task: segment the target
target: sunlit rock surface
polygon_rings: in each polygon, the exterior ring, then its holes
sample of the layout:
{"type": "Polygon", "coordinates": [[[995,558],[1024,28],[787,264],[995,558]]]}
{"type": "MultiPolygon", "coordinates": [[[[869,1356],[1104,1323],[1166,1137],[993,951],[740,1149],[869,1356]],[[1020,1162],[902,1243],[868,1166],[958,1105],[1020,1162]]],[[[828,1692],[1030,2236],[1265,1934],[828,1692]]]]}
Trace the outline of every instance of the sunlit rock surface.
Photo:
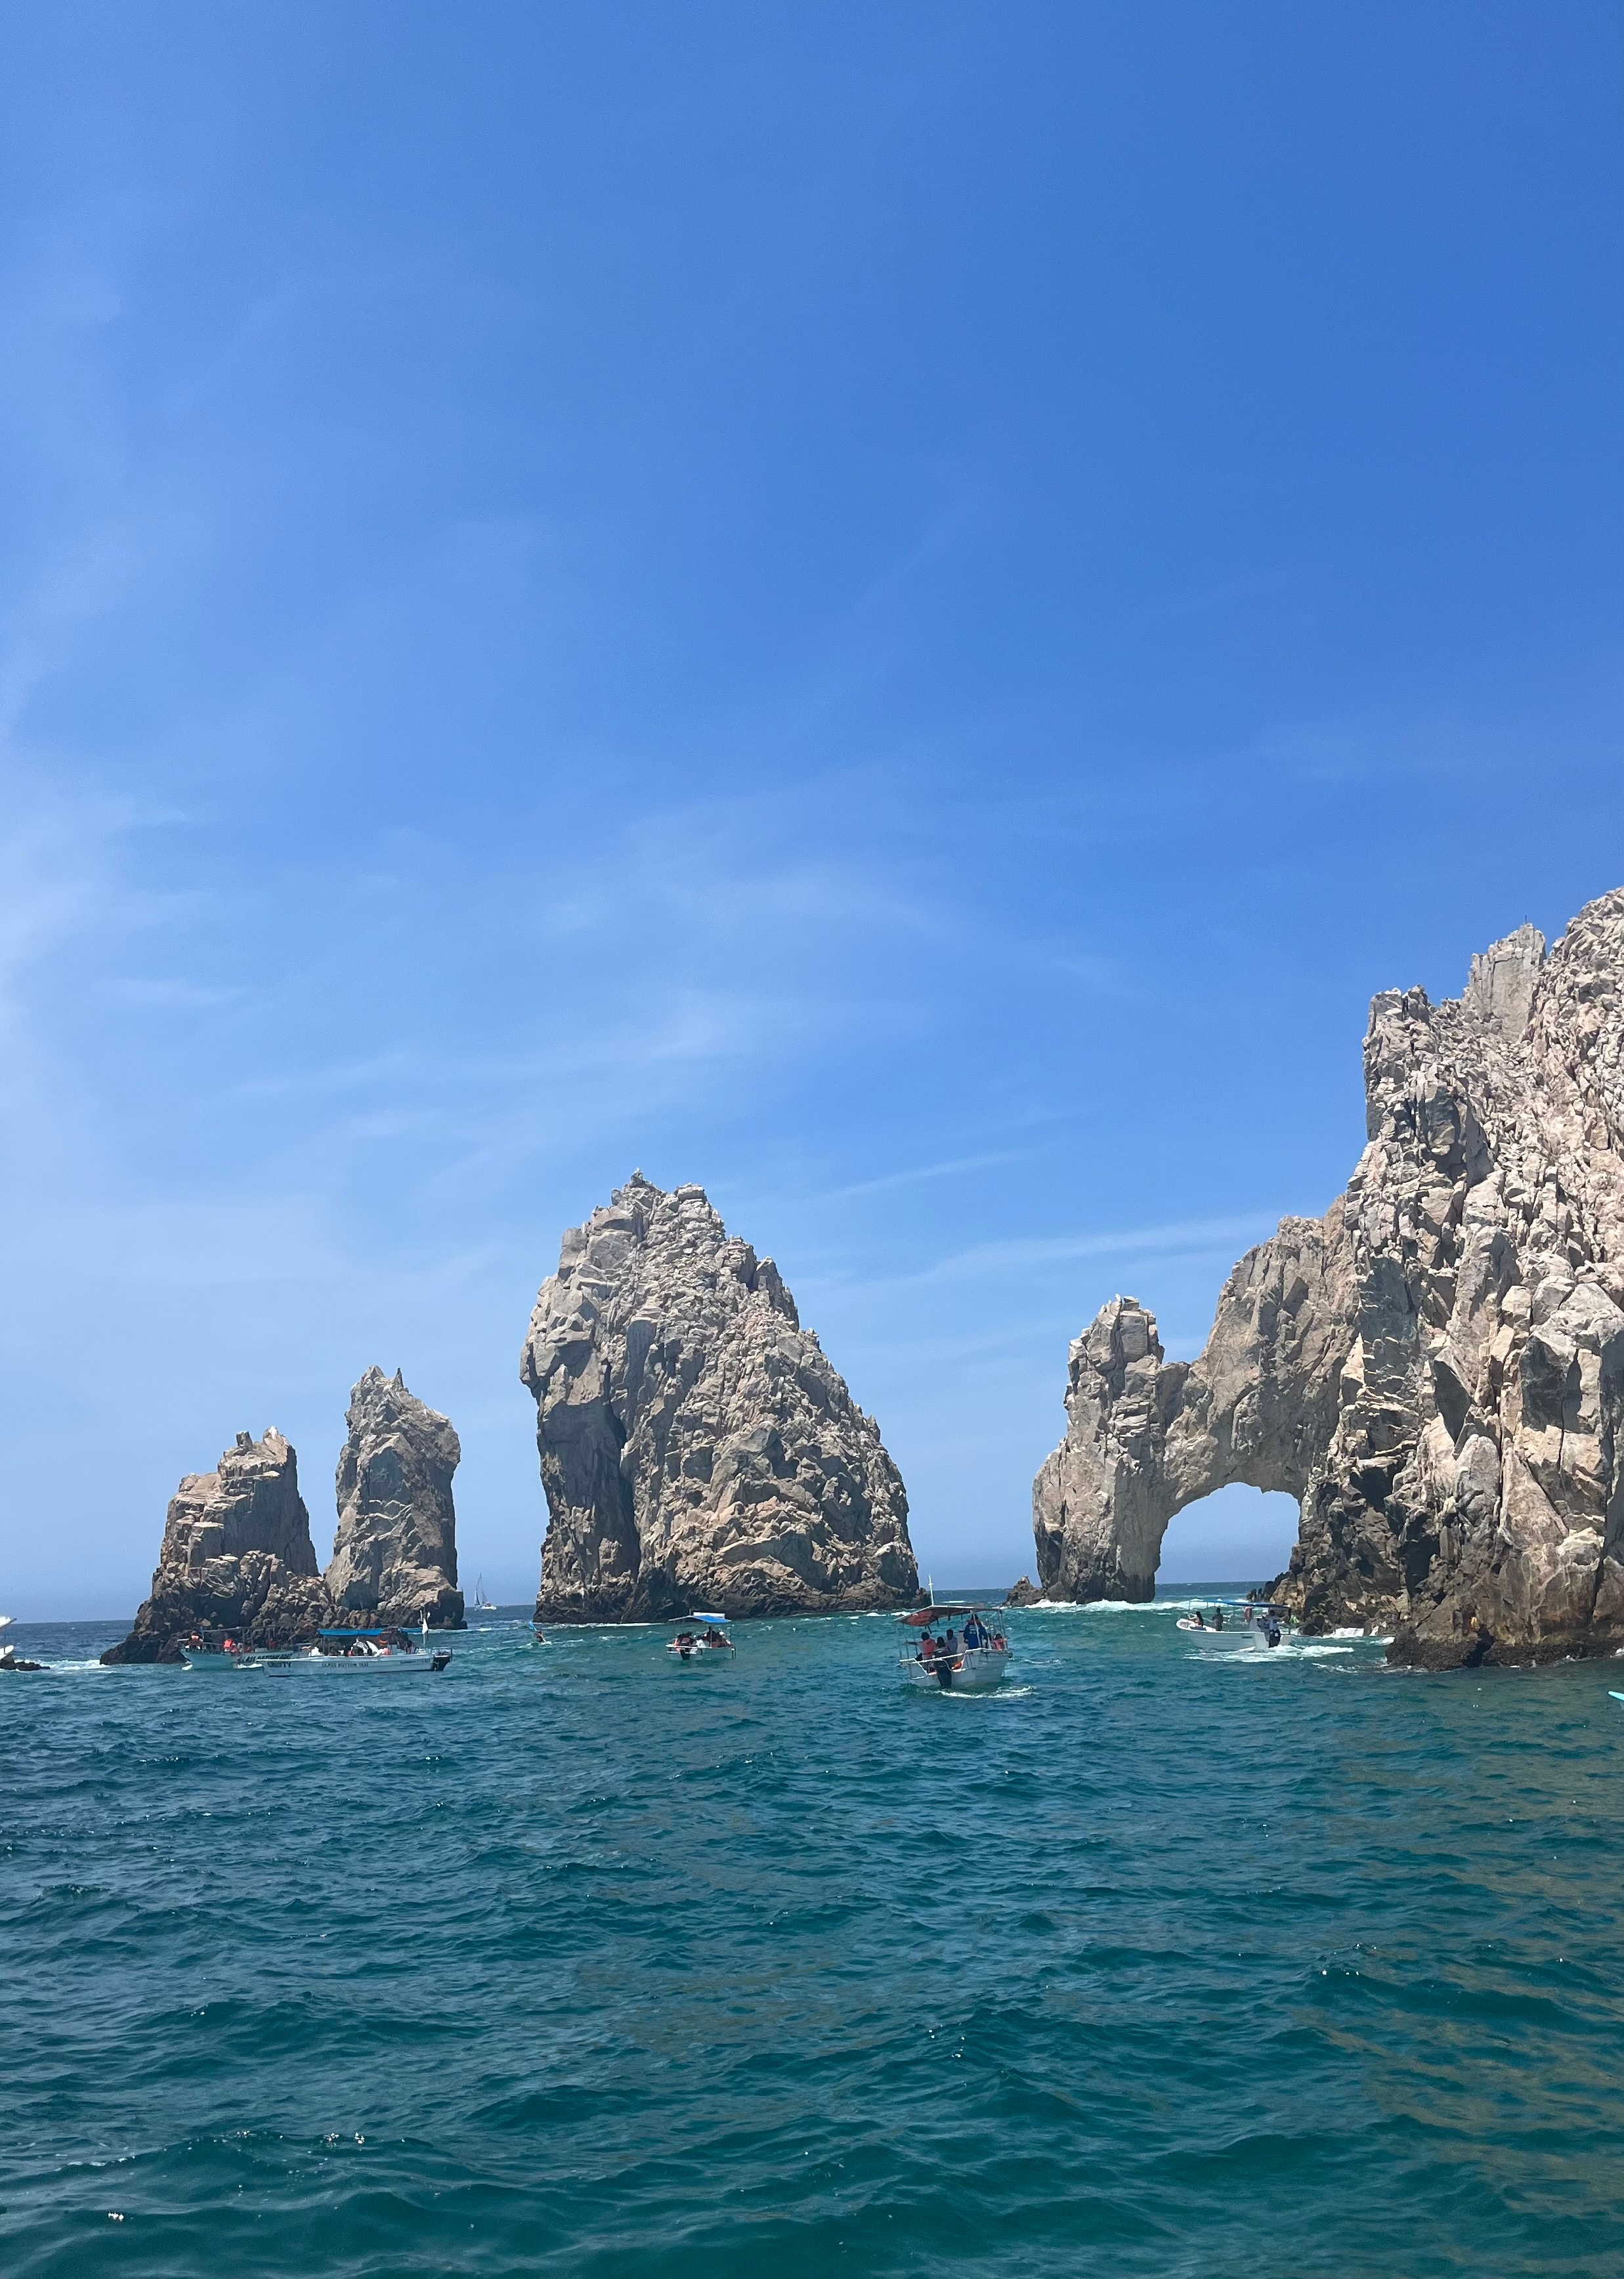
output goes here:
{"type": "Polygon", "coordinates": [[[399,1371],[393,1379],[373,1366],[364,1373],[352,1392],[347,1419],[349,1436],[337,1468],[338,1528],[326,1581],[341,1620],[364,1616],[367,1623],[457,1627],[463,1623],[463,1600],[457,1581],[453,1478],[462,1451],[451,1423],[407,1391],[399,1371]]]}
{"type": "Polygon", "coordinates": [[[541,1288],[521,1358],[521,1377],[537,1400],[539,1451],[549,1515],[536,1611],[546,1619],[594,1621],[652,1618],[702,1608],[737,1615],[908,1604],[918,1588],[902,1482],[878,1435],[800,1316],[774,1263],[728,1232],[699,1186],[663,1192],[638,1173],[582,1226],[564,1235],[558,1270],[541,1288]]]}
{"type": "Polygon", "coordinates": [[[287,1643],[310,1637],[329,1616],[329,1600],[317,1565],[306,1508],[298,1486],[295,1451],[280,1432],[269,1428],[259,1440],[241,1431],[212,1474],[185,1477],[170,1504],[151,1594],[139,1610],[129,1636],[101,1656],[105,1663],[178,1661],[180,1643],[195,1631],[218,1630],[249,1644],[287,1643]]]}

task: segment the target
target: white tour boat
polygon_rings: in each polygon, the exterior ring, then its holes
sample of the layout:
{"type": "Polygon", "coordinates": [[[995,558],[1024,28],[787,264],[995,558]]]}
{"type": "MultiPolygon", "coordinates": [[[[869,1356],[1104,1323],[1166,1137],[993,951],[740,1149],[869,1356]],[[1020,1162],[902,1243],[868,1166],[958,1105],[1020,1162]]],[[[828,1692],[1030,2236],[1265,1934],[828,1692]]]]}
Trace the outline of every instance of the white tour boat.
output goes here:
{"type": "Polygon", "coordinates": [[[1010,1657],[1006,1637],[985,1621],[986,1609],[977,1605],[933,1605],[905,1613],[900,1619],[908,1629],[922,1631],[925,1635],[912,1654],[906,1651],[899,1657],[899,1670],[905,1684],[920,1691],[988,1691],[1002,1682],[1010,1657]],[[954,1627],[961,1621],[965,1626],[962,1632],[954,1627]]]}
{"type": "Polygon", "coordinates": [[[720,1614],[695,1612],[687,1619],[690,1624],[701,1626],[697,1629],[680,1628],[666,1647],[667,1655],[678,1667],[711,1667],[735,1659],[735,1650],[726,1628],[727,1617],[720,1614]]]}
{"type": "Polygon", "coordinates": [[[1178,1617],[1177,1630],[1221,1646],[1276,1647],[1295,1623],[1290,1610],[1261,1600],[1207,1600],[1206,1609],[1197,1608],[1178,1617]]]}
{"type": "Polygon", "coordinates": [[[449,1649],[428,1649],[426,1623],[418,1640],[400,1629],[320,1631],[316,1646],[286,1651],[266,1648],[241,1665],[273,1675],[316,1673],[330,1677],[381,1678],[442,1673],[454,1659],[449,1649]]]}

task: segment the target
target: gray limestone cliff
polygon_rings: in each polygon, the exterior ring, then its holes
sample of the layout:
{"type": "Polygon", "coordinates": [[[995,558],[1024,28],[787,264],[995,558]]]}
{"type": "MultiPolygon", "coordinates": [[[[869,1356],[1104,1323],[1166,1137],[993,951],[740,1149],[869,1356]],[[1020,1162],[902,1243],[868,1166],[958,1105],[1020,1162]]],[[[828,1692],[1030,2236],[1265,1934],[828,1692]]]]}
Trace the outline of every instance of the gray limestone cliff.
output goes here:
{"type": "Polygon", "coordinates": [[[541,1287],[521,1358],[521,1377],[537,1400],[539,1452],[549,1515],[536,1611],[544,1618],[591,1621],[655,1618],[701,1608],[736,1615],[909,1604],[918,1589],[903,1484],[878,1435],[800,1318],[773,1262],[732,1237],[697,1186],[663,1192],[638,1173],[582,1226],[564,1235],[557,1272],[541,1287]]]}
{"type": "Polygon", "coordinates": [[[392,1380],[373,1366],[355,1385],[347,1415],[349,1436],[337,1467],[338,1528],[326,1581],[340,1621],[356,1616],[380,1623],[416,1626],[426,1615],[431,1627],[461,1627],[464,1605],[457,1583],[453,1478],[462,1451],[451,1423],[408,1392],[399,1371],[392,1380]]]}
{"type": "Polygon", "coordinates": [[[1553,950],[1527,925],[1474,961],[1463,997],[1434,1007],[1419,988],[1375,997],[1365,1046],[1367,1144],[1345,1192],[1321,1221],[1287,1220],[1229,1277],[1205,1350],[1193,1363],[1166,1362],[1153,1316],[1130,1297],[1113,1300],[1071,1348],[1066,1436],[1034,1483],[1034,1527],[1040,1577],[1048,1598],[1150,1597],[1166,1523],[1176,1511],[1230,1480],[1291,1493],[1300,1501],[1299,1540],[1278,1590],[1315,1630],[1347,1623],[1393,1629],[1392,1660],[1430,1668],[1609,1652],[1624,1646],[1624,889],[1583,909],[1553,950]]]}
{"type": "Polygon", "coordinates": [[[185,1477],[168,1508],[163,1542],[150,1595],[139,1610],[129,1636],[101,1656],[105,1663],[176,1661],[180,1642],[195,1630],[223,1629],[249,1644],[286,1643],[310,1636],[328,1615],[328,1598],[318,1572],[305,1505],[298,1488],[295,1452],[280,1433],[270,1428],[258,1441],[241,1431],[213,1474],[185,1477]]]}

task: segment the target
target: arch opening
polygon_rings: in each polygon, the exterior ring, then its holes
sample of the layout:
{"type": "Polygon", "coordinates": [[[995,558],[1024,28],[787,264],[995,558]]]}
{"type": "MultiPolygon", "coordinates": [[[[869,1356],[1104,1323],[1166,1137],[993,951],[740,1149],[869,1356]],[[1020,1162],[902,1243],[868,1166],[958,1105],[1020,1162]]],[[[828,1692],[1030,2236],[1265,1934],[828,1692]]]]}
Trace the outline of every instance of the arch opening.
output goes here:
{"type": "Polygon", "coordinates": [[[1248,1587],[1270,1581],[1285,1569],[1298,1534],[1299,1508],[1296,1497],[1232,1482],[1184,1506],[1166,1525],[1156,1576],[1157,1587],[1193,1585],[1241,1584],[1248,1587]]]}

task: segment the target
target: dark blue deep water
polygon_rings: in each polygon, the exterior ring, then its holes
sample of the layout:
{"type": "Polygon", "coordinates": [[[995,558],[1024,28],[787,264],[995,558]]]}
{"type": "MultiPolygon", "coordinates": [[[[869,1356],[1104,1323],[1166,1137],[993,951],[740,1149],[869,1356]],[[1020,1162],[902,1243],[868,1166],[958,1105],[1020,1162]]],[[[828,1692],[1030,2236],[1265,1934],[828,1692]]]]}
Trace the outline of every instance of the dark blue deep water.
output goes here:
{"type": "MultiPolygon", "coordinates": [[[[446,1678],[402,1687],[84,1668],[0,1680],[0,2260],[7,2279],[401,2275],[1592,2275],[1624,2270],[1624,1707],[1606,1698],[1618,1665],[1448,1677],[1392,1677],[1368,1646],[1229,1657],[1178,1633],[1166,1610],[1016,1615],[1017,1681],[993,1699],[908,1698],[893,1684],[894,1626],[878,1618],[739,1626],[737,1665],[691,1674],[668,1669],[655,1630],[566,1631],[539,1650],[517,1623],[469,1635],[446,1678]]],[[[23,1650],[81,1665],[116,1631],[83,1625],[14,1632],[23,1650]]]]}

